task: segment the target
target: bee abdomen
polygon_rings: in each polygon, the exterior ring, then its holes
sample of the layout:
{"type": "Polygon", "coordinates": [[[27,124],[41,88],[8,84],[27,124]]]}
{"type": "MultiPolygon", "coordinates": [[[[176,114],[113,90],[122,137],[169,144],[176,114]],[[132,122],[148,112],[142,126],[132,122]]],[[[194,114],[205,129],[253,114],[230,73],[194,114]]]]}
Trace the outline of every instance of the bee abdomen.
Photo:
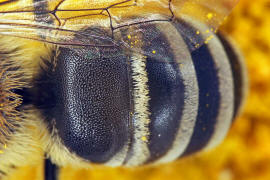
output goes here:
{"type": "Polygon", "coordinates": [[[188,18],[171,22],[162,22],[142,23],[119,31],[123,40],[128,41],[134,37],[139,37],[138,47],[144,54],[135,51],[129,52],[118,47],[107,47],[59,48],[56,65],[48,76],[44,73],[45,79],[51,79],[48,88],[52,89],[52,96],[55,97],[54,106],[44,111],[51,129],[56,129],[56,135],[60,137],[62,145],[66,147],[70,152],[87,161],[115,166],[123,165],[132,166],[150,163],[158,163],[167,162],[198,151],[214,147],[223,140],[240,105],[245,82],[241,63],[237,63],[239,58],[235,55],[229,55],[235,52],[224,40],[220,41],[219,37],[212,33],[202,33],[208,30],[206,26],[188,18]],[[197,34],[197,42],[206,42],[197,49],[193,50],[193,42],[188,34],[197,34]]]}

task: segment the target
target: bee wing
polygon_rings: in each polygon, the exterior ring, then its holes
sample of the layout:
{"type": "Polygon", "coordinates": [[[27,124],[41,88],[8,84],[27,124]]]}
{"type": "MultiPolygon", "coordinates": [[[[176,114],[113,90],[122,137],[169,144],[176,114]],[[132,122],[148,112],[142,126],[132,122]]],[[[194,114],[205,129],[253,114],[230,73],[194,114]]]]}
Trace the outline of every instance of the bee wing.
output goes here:
{"type": "MultiPolygon", "coordinates": [[[[61,4],[66,1],[53,1],[45,0],[29,2],[20,0],[9,0],[0,2],[0,34],[9,36],[18,37],[40,41],[54,44],[63,45],[91,46],[98,46],[97,40],[100,38],[103,39],[109,39],[110,42],[111,37],[101,36],[100,34],[87,32],[88,33],[79,32],[79,28],[87,26],[86,22],[76,24],[76,21],[73,21],[74,24],[66,26],[67,22],[69,19],[62,16],[61,17],[61,13],[68,14],[75,12],[85,11],[77,8],[66,10],[68,9],[58,9],[61,4]],[[85,39],[84,42],[77,40],[79,39],[85,39]],[[78,38],[74,38],[75,34],[78,38]]],[[[85,10],[88,14],[93,11],[89,10],[85,10]]],[[[107,46],[103,42],[101,46],[107,46]]],[[[74,16],[77,16],[76,13],[74,13],[74,16]]],[[[110,44],[114,44],[111,41],[110,44]]]]}
{"type": "MultiPolygon", "coordinates": [[[[208,26],[209,30],[205,32],[184,31],[183,35],[192,42],[192,50],[195,50],[208,40],[206,39],[197,38],[198,34],[203,33],[209,33],[209,38],[211,38],[211,32],[216,32],[217,28],[224,20],[238,1],[239,0],[145,0],[113,0],[109,1],[69,0],[13,0],[0,1],[0,34],[30,39],[66,46],[90,46],[94,47],[103,46],[124,46],[132,51],[140,51],[140,45],[136,46],[129,41],[122,38],[116,38],[120,31],[120,35],[123,31],[128,31],[133,32],[132,27],[138,24],[149,23],[157,21],[173,21],[174,18],[180,18],[183,16],[188,16],[193,18],[208,26]]],[[[135,29],[138,31],[149,41],[147,33],[156,33],[151,29],[145,30],[135,29]]]]}
{"type": "Polygon", "coordinates": [[[198,22],[203,24],[207,26],[209,28],[203,32],[199,31],[186,31],[182,34],[185,34],[186,38],[189,39],[192,45],[191,50],[194,50],[198,48],[203,44],[206,43],[213,38],[213,33],[216,33],[219,27],[224,21],[239,1],[240,0],[186,0],[186,1],[182,3],[176,0],[176,1],[172,3],[176,17],[188,16],[191,17],[198,22]],[[202,39],[197,36],[203,35],[205,38],[202,39]]]}

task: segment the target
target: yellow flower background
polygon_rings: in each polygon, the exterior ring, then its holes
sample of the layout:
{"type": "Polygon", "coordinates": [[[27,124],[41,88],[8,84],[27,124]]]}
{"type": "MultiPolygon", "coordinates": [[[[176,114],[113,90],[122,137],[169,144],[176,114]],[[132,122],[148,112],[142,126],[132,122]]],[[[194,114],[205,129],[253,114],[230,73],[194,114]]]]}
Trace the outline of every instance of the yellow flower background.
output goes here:
{"type": "MultiPolygon", "coordinates": [[[[241,49],[244,55],[248,69],[249,79],[249,93],[243,113],[234,123],[226,139],[220,146],[210,152],[205,153],[185,158],[169,164],[152,167],[145,167],[133,169],[95,167],[89,170],[75,170],[67,167],[61,170],[60,178],[65,180],[78,179],[101,180],[105,179],[116,180],[121,180],[125,179],[130,180],[182,180],[255,180],[263,180],[270,179],[270,0],[240,0],[240,2],[221,28],[233,37],[241,49]]],[[[26,179],[24,180],[42,179],[43,168],[42,165],[42,159],[38,167],[26,167],[18,169],[12,175],[10,180],[26,179]]]]}

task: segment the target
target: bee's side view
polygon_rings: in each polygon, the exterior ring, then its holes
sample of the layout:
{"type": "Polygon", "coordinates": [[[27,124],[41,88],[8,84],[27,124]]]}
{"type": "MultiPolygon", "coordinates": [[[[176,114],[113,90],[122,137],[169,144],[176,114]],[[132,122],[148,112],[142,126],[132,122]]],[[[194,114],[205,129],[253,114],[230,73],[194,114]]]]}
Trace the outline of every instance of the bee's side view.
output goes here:
{"type": "Polygon", "coordinates": [[[179,1],[163,0],[159,1],[141,0],[136,1],[90,2],[83,0],[76,2],[66,0],[54,1],[44,0],[31,2],[29,6],[22,5],[18,0],[9,0],[0,3],[0,152],[0,178],[6,176],[16,167],[32,163],[40,156],[46,156],[46,179],[55,179],[56,167],[70,164],[81,167],[90,167],[92,163],[113,166],[136,166],[153,163],[165,163],[196,152],[214,147],[223,140],[233,120],[239,111],[246,92],[246,81],[245,68],[237,48],[224,36],[220,33],[215,34],[216,28],[222,18],[233,6],[226,7],[218,2],[212,4],[219,13],[213,14],[211,9],[202,9],[203,0],[193,10],[199,9],[209,19],[204,21],[199,18],[199,14],[185,9],[195,2],[191,0],[179,1]]]}

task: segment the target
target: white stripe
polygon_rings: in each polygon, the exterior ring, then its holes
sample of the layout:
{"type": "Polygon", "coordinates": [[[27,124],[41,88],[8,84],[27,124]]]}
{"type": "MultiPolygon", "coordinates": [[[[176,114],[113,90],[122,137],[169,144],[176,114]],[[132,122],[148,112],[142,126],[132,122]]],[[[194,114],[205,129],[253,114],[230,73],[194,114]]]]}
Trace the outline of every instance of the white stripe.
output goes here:
{"type": "Polygon", "coordinates": [[[150,121],[149,116],[150,116],[149,107],[149,91],[147,83],[148,83],[148,78],[146,70],[146,58],[143,54],[134,53],[131,58],[131,62],[133,94],[134,112],[132,119],[133,123],[133,140],[131,148],[132,153],[129,159],[127,159],[126,164],[128,166],[133,166],[143,164],[147,160],[150,155],[148,147],[149,133],[149,125],[150,121]]]}

